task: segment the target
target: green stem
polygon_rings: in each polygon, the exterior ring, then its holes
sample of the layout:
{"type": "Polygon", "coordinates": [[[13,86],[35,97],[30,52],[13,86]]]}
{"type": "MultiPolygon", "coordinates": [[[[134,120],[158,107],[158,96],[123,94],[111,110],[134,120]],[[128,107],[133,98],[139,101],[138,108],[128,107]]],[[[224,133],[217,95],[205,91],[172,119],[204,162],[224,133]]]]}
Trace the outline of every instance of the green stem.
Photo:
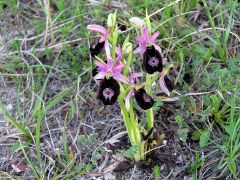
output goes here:
{"type": "Polygon", "coordinates": [[[152,127],[153,129],[154,123],[154,119],[152,107],[150,110],[149,108],[146,112],[147,124],[147,128],[149,131],[152,127]]]}
{"type": "Polygon", "coordinates": [[[132,53],[133,55],[132,51],[131,51],[128,56],[126,65],[125,66],[123,69],[123,74],[126,78],[127,74],[127,73],[129,69],[130,63],[131,65],[132,57],[132,53]]]}
{"type": "Polygon", "coordinates": [[[138,126],[139,128],[138,121],[139,120],[135,119],[133,108],[133,104],[131,99],[130,101],[130,112],[129,110],[130,118],[131,122],[135,137],[135,141],[139,146],[141,142],[141,136],[138,126]]]}
{"type": "MultiPolygon", "coordinates": [[[[154,124],[154,120],[153,111],[151,107],[150,109],[146,110],[147,127],[147,130],[151,130],[149,129],[153,128],[154,124]]],[[[151,75],[147,74],[146,77],[146,83],[147,81],[146,86],[146,90],[149,95],[150,95],[152,94],[151,89],[152,79],[151,75]]]]}
{"type": "Polygon", "coordinates": [[[133,104],[131,99],[130,101],[130,109],[129,111],[131,123],[134,134],[135,142],[139,149],[138,148],[138,152],[134,157],[135,161],[138,161],[142,159],[143,161],[144,157],[144,156],[141,155],[145,152],[144,151],[142,144],[145,142],[142,142],[141,138],[141,134],[139,130],[138,119],[135,119],[133,108],[133,104]]]}
{"type": "Polygon", "coordinates": [[[121,98],[121,94],[118,98],[118,100],[120,104],[121,110],[121,114],[122,112],[124,122],[129,136],[131,144],[134,145],[132,144],[136,144],[135,141],[134,134],[132,129],[131,124],[128,113],[126,109],[124,101],[122,97],[121,98]]]}
{"type": "Polygon", "coordinates": [[[112,36],[113,41],[112,42],[112,52],[111,50],[112,60],[113,58],[116,64],[116,48],[118,36],[118,33],[115,31],[113,31],[112,36]]]}
{"type": "Polygon", "coordinates": [[[129,113],[127,110],[125,106],[124,100],[123,99],[120,95],[118,99],[120,104],[122,115],[123,115],[123,119],[125,123],[132,147],[133,145],[137,145],[139,149],[138,148],[138,153],[134,156],[134,160],[137,161],[138,161],[145,158],[146,157],[141,155],[143,154],[145,149],[143,148],[144,146],[144,142],[142,142],[141,138],[141,134],[139,130],[138,122],[135,118],[134,114],[132,101],[130,99],[130,108],[129,113]]]}

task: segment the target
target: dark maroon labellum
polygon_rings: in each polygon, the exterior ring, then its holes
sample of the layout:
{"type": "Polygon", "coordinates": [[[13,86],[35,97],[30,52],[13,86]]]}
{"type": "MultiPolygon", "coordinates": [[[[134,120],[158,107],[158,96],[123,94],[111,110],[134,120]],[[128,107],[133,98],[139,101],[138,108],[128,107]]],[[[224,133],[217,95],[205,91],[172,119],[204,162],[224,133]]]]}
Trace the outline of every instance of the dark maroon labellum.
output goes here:
{"type": "MultiPolygon", "coordinates": [[[[92,57],[93,55],[93,57],[99,54],[103,48],[104,46],[104,42],[100,43],[99,42],[95,45],[90,47],[90,53],[92,57]]],[[[92,71],[92,76],[94,77],[98,72],[97,68],[93,68],[92,71]]]]}
{"type": "Polygon", "coordinates": [[[164,76],[164,79],[166,86],[170,92],[174,89],[174,85],[172,81],[166,76],[164,76]]]}
{"type": "Polygon", "coordinates": [[[127,29],[126,25],[118,23],[118,27],[121,31],[125,31],[127,29]]]}
{"type": "Polygon", "coordinates": [[[155,72],[162,72],[163,69],[162,58],[160,54],[154,47],[155,46],[150,46],[149,48],[148,46],[144,54],[143,55],[143,61],[142,66],[145,71],[149,74],[153,74],[155,72]]]}
{"type": "Polygon", "coordinates": [[[90,52],[91,56],[95,56],[99,54],[103,48],[104,46],[104,42],[99,43],[99,42],[95,45],[90,47],[90,52]]]}
{"type": "Polygon", "coordinates": [[[154,105],[154,101],[151,96],[150,96],[146,93],[145,89],[142,88],[138,90],[135,93],[135,98],[137,103],[141,108],[145,110],[149,109],[154,105]]]}
{"type": "Polygon", "coordinates": [[[96,67],[92,69],[92,74],[93,78],[98,72],[98,69],[96,67]]]}
{"type": "MultiPolygon", "coordinates": [[[[93,67],[96,65],[92,64],[92,68],[93,66],[92,71],[92,76],[95,77],[93,76],[97,75],[98,71],[98,68],[97,67],[93,67]]],[[[107,63],[107,60],[103,61],[106,63],[107,63]]]]}
{"type": "Polygon", "coordinates": [[[112,78],[108,79],[104,78],[106,79],[101,80],[97,97],[102,101],[104,105],[113,105],[116,101],[120,93],[120,87],[118,83],[115,79],[112,78]]]}

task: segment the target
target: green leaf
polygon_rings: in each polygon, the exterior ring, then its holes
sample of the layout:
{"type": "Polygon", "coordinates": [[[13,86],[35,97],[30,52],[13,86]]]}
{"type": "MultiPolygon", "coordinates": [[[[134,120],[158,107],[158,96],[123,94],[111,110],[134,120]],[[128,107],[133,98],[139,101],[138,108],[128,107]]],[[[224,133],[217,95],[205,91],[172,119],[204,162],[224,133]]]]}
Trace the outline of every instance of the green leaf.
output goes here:
{"type": "Polygon", "coordinates": [[[132,146],[128,149],[122,152],[122,155],[125,157],[130,158],[134,157],[135,154],[136,156],[136,152],[137,154],[139,150],[139,146],[138,145],[134,145],[132,146]]]}
{"type": "Polygon", "coordinates": [[[69,87],[65,89],[59,93],[49,100],[46,104],[46,110],[48,110],[55,106],[56,104],[63,100],[63,98],[71,93],[72,89],[72,87],[69,87]]]}
{"type": "MultiPolygon", "coordinates": [[[[20,150],[21,150],[21,145],[18,143],[14,143],[13,145],[12,143],[11,150],[16,153],[17,152],[20,150]]],[[[25,148],[29,147],[30,143],[30,141],[22,143],[22,147],[25,148]]]]}
{"type": "Polygon", "coordinates": [[[183,51],[181,50],[179,54],[179,55],[181,62],[184,62],[185,55],[183,51]]]}
{"type": "Polygon", "coordinates": [[[188,136],[189,130],[190,129],[185,128],[181,128],[183,129],[178,129],[177,132],[178,135],[181,140],[186,141],[188,136]]]}
{"type": "Polygon", "coordinates": [[[226,62],[231,63],[239,63],[240,62],[240,58],[230,58],[232,59],[227,59],[226,62]]]}
{"type": "Polygon", "coordinates": [[[183,119],[182,115],[177,115],[175,118],[175,119],[179,126],[179,128],[182,128],[184,123],[184,119],[183,119]]]}
{"type": "Polygon", "coordinates": [[[161,170],[159,166],[157,165],[156,164],[153,168],[153,175],[155,179],[155,180],[160,179],[161,179],[160,176],[161,170]]]}
{"type": "Polygon", "coordinates": [[[83,172],[84,167],[85,169],[86,163],[84,162],[79,163],[76,167],[76,170],[79,174],[82,170],[83,172]]]}
{"type": "Polygon", "coordinates": [[[2,111],[4,115],[3,121],[4,120],[6,122],[8,122],[15,126],[17,129],[23,133],[24,133],[24,135],[28,138],[32,140],[32,138],[31,134],[27,128],[25,128],[25,127],[22,123],[17,121],[17,120],[13,118],[7,110],[5,106],[1,100],[0,98],[0,112],[2,109],[2,111]]]}
{"type": "Polygon", "coordinates": [[[220,102],[217,96],[215,95],[211,95],[210,97],[212,101],[212,107],[214,108],[214,112],[218,112],[219,110],[220,102]]]}
{"type": "Polygon", "coordinates": [[[202,131],[201,134],[199,143],[200,147],[205,147],[207,144],[209,140],[209,138],[211,134],[211,130],[210,129],[206,129],[202,131]]]}
{"type": "Polygon", "coordinates": [[[195,141],[196,141],[200,140],[201,132],[201,130],[197,130],[199,129],[195,130],[192,134],[191,139],[195,141]]]}
{"type": "Polygon", "coordinates": [[[235,161],[231,160],[233,161],[228,162],[228,167],[231,172],[234,176],[236,179],[237,177],[236,178],[237,174],[237,167],[235,161]]]}
{"type": "Polygon", "coordinates": [[[92,164],[88,163],[85,167],[85,171],[88,172],[90,172],[92,170],[93,166],[92,164]]]}

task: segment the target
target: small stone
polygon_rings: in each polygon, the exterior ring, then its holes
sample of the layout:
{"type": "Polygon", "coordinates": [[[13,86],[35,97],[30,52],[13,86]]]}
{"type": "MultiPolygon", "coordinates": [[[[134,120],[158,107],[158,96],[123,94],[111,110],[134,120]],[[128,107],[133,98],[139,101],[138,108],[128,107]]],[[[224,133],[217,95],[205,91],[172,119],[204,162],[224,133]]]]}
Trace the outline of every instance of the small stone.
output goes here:
{"type": "Polygon", "coordinates": [[[180,155],[177,157],[177,161],[181,163],[183,162],[183,157],[184,156],[180,155]]]}
{"type": "Polygon", "coordinates": [[[104,174],[104,180],[116,180],[116,176],[111,173],[108,173],[104,174]]]}
{"type": "Polygon", "coordinates": [[[13,109],[13,105],[12,104],[8,104],[6,108],[9,112],[10,111],[13,109]]]}
{"type": "Polygon", "coordinates": [[[167,143],[167,140],[163,140],[162,143],[164,145],[168,144],[167,143]]]}

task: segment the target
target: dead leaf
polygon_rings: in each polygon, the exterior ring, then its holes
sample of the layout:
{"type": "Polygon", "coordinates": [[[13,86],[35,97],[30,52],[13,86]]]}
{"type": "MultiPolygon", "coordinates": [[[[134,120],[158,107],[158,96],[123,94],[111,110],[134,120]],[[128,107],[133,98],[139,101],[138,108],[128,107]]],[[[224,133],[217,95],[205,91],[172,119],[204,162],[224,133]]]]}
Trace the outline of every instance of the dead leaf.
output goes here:
{"type": "Polygon", "coordinates": [[[28,167],[28,165],[24,163],[20,162],[21,163],[14,162],[16,163],[12,163],[12,166],[13,170],[17,172],[17,173],[21,172],[25,172],[28,167]]]}
{"type": "Polygon", "coordinates": [[[70,150],[70,160],[72,161],[74,159],[75,153],[73,146],[70,150]]]}
{"type": "Polygon", "coordinates": [[[128,161],[124,161],[120,163],[119,163],[117,167],[112,171],[115,172],[126,172],[131,168],[133,167],[132,164],[131,165],[128,161]]]}

